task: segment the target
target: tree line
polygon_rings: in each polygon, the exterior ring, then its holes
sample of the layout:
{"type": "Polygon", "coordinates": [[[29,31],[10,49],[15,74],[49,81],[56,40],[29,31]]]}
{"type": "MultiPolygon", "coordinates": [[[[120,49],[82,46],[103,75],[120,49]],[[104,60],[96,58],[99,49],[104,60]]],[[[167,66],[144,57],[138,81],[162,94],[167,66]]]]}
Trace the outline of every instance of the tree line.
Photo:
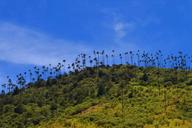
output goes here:
{"type": "MultiPolygon", "coordinates": [[[[187,75],[189,70],[191,70],[192,60],[192,56],[185,54],[184,53],[180,51],[176,54],[172,54],[168,55],[163,54],[161,50],[157,51],[153,53],[150,52],[137,50],[138,51],[129,51],[122,53],[118,53],[114,50],[112,50],[109,54],[104,51],[105,50],[100,51],[96,51],[94,50],[92,55],[90,55],[83,53],[79,54],[76,58],[75,61],[69,64],[67,62],[65,59],[60,62],[55,66],[51,64],[47,65],[39,66],[34,66],[33,68],[26,71],[17,75],[16,76],[16,81],[13,81],[11,77],[7,75],[7,82],[1,85],[2,89],[1,94],[5,94],[6,92],[11,93],[15,91],[20,89],[24,89],[31,86],[34,83],[47,80],[52,79],[58,78],[63,75],[67,75],[71,73],[78,72],[85,69],[90,68],[109,67],[111,67],[115,65],[130,65],[134,66],[147,68],[150,67],[154,67],[158,69],[163,68],[168,68],[173,69],[173,70],[177,76],[177,74],[180,70],[181,71],[185,72],[186,78],[187,79],[187,75]]],[[[158,76],[161,73],[157,73],[158,76]]]]}

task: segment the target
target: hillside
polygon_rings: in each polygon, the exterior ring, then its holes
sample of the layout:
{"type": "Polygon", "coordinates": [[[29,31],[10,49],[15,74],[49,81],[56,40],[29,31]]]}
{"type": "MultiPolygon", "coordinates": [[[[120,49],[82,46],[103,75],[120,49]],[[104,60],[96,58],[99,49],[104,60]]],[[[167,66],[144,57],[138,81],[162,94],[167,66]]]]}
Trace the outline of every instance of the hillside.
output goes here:
{"type": "Polygon", "coordinates": [[[177,70],[165,68],[158,69],[160,68],[145,67],[147,68],[127,65],[114,65],[111,67],[107,66],[103,66],[91,68],[86,68],[80,71],[73,72],[54,78],[50,78],[47,80],[40,80],[25,88],[14,90],[14,93],[1,94],[0,99],[0,127],[3,128],[178,128],[192,128],[192,71],[177,70]]]}

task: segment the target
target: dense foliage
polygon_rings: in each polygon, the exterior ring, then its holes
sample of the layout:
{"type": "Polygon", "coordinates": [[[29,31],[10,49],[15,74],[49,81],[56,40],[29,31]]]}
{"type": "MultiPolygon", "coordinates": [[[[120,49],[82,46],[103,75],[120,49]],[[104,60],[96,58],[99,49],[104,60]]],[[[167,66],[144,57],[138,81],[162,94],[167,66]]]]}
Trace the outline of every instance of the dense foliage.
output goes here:
{"type": "Polygon", "coordinates": [[[15,81],[8,76],[6,84],[2,84],[3,89],[0,95],[0,128],[24,128],[28,127],[53,128],[72,128],[117,128],[126,127],[130,128],[139,127],[153,128],[162,127],[188,127],[192,126],[192,74],[191,69],[192,61],[192,57],[181,52],[175,55],[170,55],[164,56],[160,50],[155,53],[142,52],[140,51],[133,52],[133,51],[117,54],[113,49],[111,54],[106,54],[105,51],[94,51],[92,57],[85,54],[80,54],[73,63],[67,65],[65,60],[55,66],[51,65],[47,66],[36,66],[32,69],[30,69],[23,73],[18,74],[15,81]]]}
{"type": "Polygon", "coordinates": [[[190,128],[192,125],[192,75],[191,71],[179,70],[166,68],[144,67],[140,67],[128,65],[101,66],[103,65],[90,68],[84,68],[83,70],[72,72],[68,74],[61,75],[56,78],[50,78],[47,80],[39,80],[26,87],[27,88],[16,89],[11,93],[6,94],[2,93],[0,97],[0,128],[25,128],[27,127],[52,128],[72,127],[75,128],[100,128],[98,127],[112,128],[131,127],[129,128],[140,127],[183,127],[190,128]]]}

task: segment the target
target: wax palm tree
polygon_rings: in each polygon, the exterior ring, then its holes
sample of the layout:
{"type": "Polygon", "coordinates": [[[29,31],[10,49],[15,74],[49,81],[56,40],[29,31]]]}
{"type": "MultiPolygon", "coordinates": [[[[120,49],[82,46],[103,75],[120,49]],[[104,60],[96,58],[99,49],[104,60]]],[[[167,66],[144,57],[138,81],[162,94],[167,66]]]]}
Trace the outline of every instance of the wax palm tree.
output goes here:
{"type": "Polygon", "coordinates": [[[99,51],[96,52],[97,58],[97,66],[101,65],[100,64],[100,55],[99,51]]]}
{"type": "Polygon", "coordinates": [[[137,66],[141,67],[140,66],[140,50],[138,50],[136,54],[137,58],[137,66]]]}
{"type": "Polygon", "coordinates": [[[16,75],[17,80],[17,84],[21,86],[19,87],[22,88],[21,83],[21,79],[20,74],[18,75],[16,75]]]}
{"type": "Polygon", "coordinates": [[[111,54],[112,60],[112,65],[116,64],[115,63],[115,50],[112,50],[112,56],[111,54]]]}
{"type": "Polygon", "coordinates": [[[29,74],[29,80],[31,84],[32,81],[32,74],[33,76],[31,69],[28,70],[29,74]]]}
{"type": "Polygon", "coordinates": [[[6,86],[5,82],[4,84],[1,84],[2,89],[1,94],[5,94],[6,86]]]}
{"type": "Polygon", "coordinates": [[[129,62],[129,59],[128,54],[130,53],[126,52],[124,54],[125,58],[125,62],[128,66],[129,62]]]}
{"type": "Polygon", "coordinates": [[[102,58],[101,65],[104,66],[105,64],[105,52],[104,49],[101,53],[102,58]]]}
{"type": "Polygon", "coordinates": [[[62,61],[62,69],[63,73],[61,74],[65,74],[66,70],[65,72],[65,68],[66,60],[64,58],[62,61]]]}
{"type": "Polygon", "coordinates": [[[71,66],[72,65],[68,64],[68,70],[71,71],[71,66]]]}
{"type": "Polygon", "coordinates": [[[109,58],[108,54],[105,55],[106,59],[106,66],[109,66],[109,58]]]}
{"type": "Polygon", "coordinates": [[[98,61],[96,57],[94,58],[95,66],[96,67],[98,67],[98,64],[97,66],[98,62],[98,61]]]}
{"type": "Polygon", "coordinates": [[[141,60],[143,64],[144,67],[147,67],[147,54],[144,50],[141,57],[143,59],[141,60]]]}
{"type": "Polygon", "coordinates": [[[133,51],[130,51],[129,53],[130,55],[131,65],[134,65],[133,58],[134,60],[134,55],[133,51]]]}
{"type": "Polygon", "coordinates": [[[47,77],[47,75],[48,69],[44,64],[42,67],[42,75],[44,76],[42,76],[45,80],[47,77]]]}
{"type": "Polygon", "coordinates": [[[123,63],[122,61],[123,57],[122,59],[122,54],[119,54],[120,62],[121,66],[123,63]]]}
{"type": "Polygon", "coordinates": [[[10,77],[8,75],[7,78],[7,87],[9,94],[11,92],[14,86],[10,77]]]}
{"type": "Polygon", "coordinates": [[[39,71],[38,72],[38,67],[36,66],[34,66],[33,69],[36,76],[33,77],[36,78],[37,78],[39,71]]]}
{"type": "Polygon", "coordinates": [[[20,85],[20,88],[24,88],[26,83],[26,80],[24,76],[20,73],[21,74],[17,75],[17,84],[20,85]]]}
{"type": "Polygon", "coordinates": [[[90,67],[92,67],[93,61],[91,57],[92,56],[87,57],[89,58],[90,67]]]}

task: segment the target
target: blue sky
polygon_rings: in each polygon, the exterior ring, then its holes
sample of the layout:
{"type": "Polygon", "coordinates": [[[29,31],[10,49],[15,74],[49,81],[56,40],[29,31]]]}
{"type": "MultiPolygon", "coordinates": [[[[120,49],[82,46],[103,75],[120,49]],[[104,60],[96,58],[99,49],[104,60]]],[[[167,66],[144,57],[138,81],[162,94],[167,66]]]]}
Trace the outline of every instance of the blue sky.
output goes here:
{"type": "Polygon", "coordinates": [[[192,0],[187,0],[183,1],[179,0],[102,0],[23,0],[1,0],[0,3],[0,77],[2,82],[5,75],[14,75],[19,72],[23,72],[26,69],[34,65],[53,64],[65,58],[69,60],[79,53],[82,52],[90,53],[94,49],[100,49],[108,50],[115,49],[119,51],[130,50],[138,50],[136,49],[152,51],[160,49],[170,53],[181,50],[187,53],[190,53],[192,49],[192,35],[192,0]]]}

